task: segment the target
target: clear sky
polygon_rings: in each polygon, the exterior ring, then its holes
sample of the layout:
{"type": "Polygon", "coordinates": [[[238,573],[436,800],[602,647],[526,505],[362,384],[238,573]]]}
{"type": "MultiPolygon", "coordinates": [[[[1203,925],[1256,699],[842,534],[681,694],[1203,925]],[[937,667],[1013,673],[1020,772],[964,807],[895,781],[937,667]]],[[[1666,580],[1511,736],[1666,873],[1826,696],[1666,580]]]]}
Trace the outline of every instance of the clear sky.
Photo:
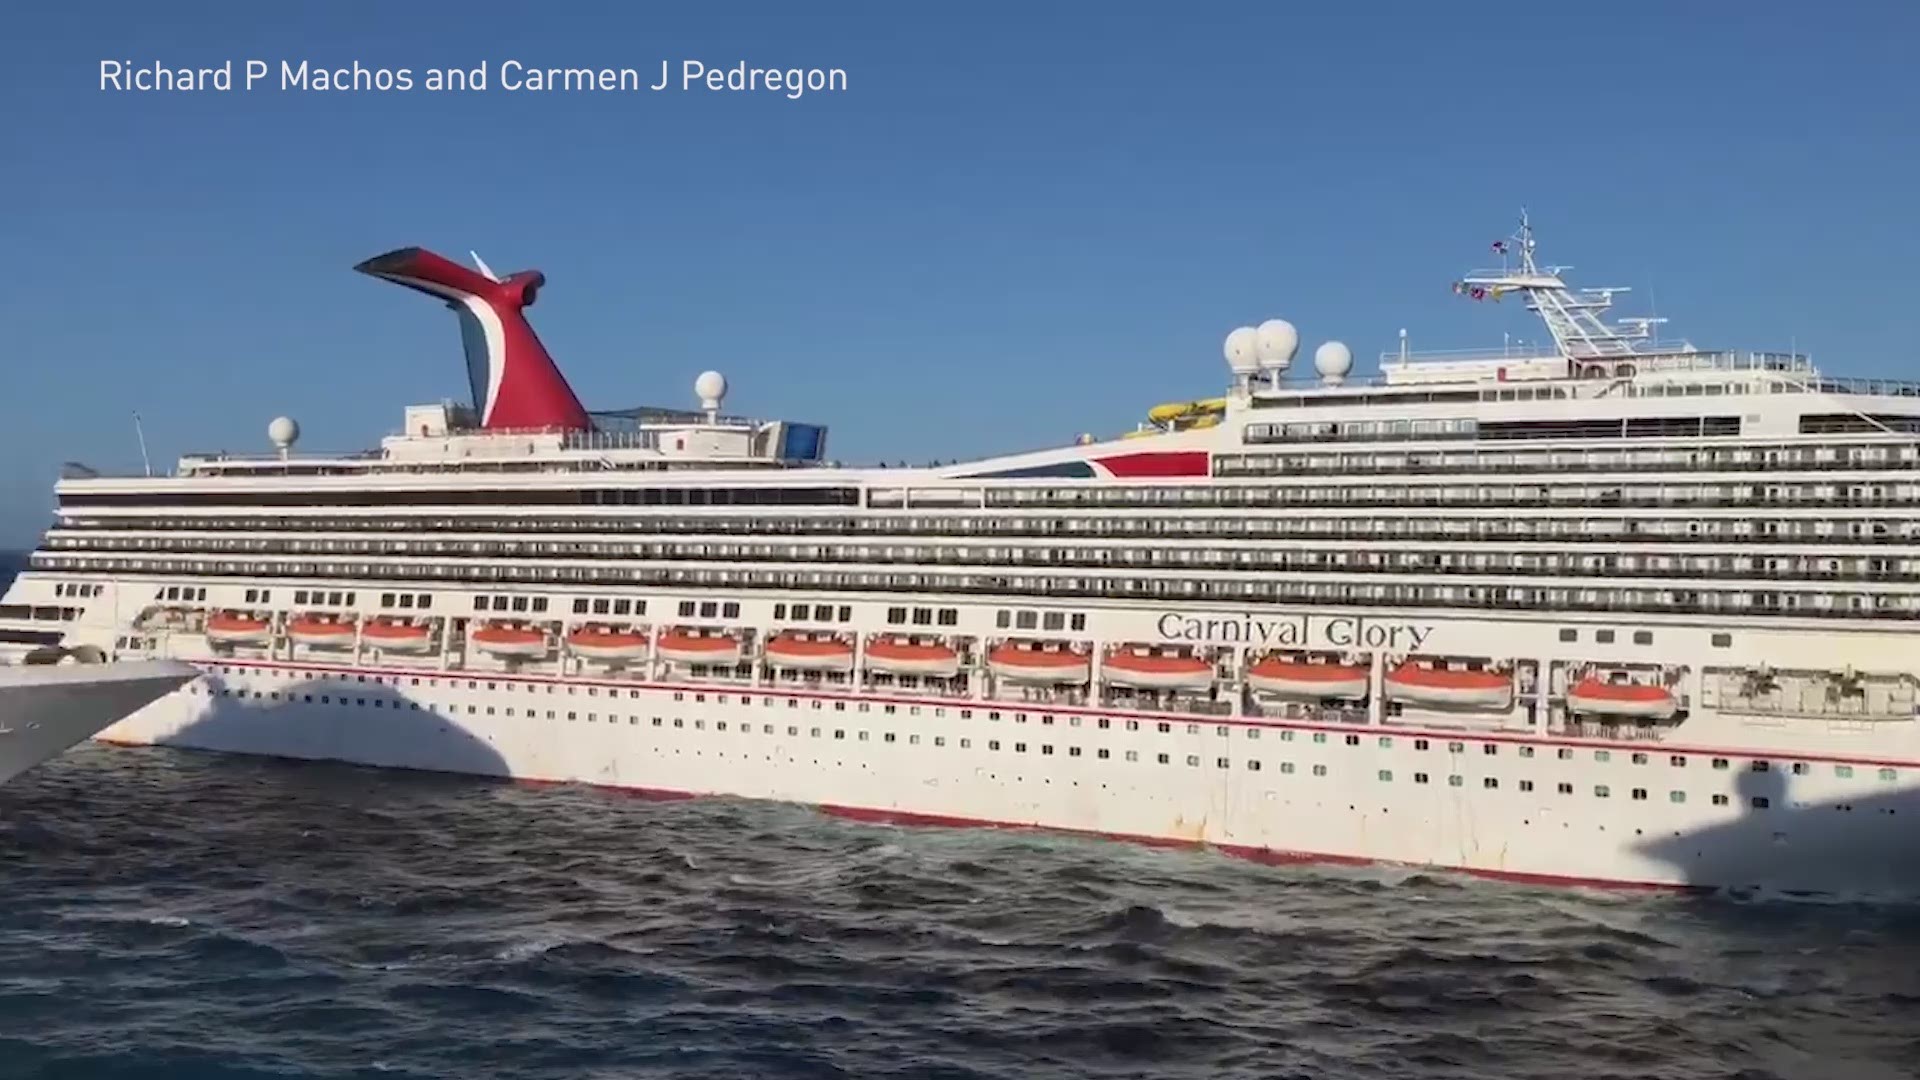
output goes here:
{"type": "Polygon", "coordinates": [[[10,9],[0,44],[0,247],[9,267],[0,297],[0,546],[27,546],[46,523],[59,462],[138,467],[131,413],[140,411],[157,466],[191,449],[263,450],[269,418],[296,415],[311,449],[360,449],[396,427],[404,404],[467,394],[454,317],[421,297],[349,272],[359,259],[411,243],[549,276],[531,320],[591,408],[691,404],[692,377],[713,366],[731,378],[730,410],[830,423],[832,455],[857,461],[966,457],[1121,431],[1154,402],[1217,393],[1225,379],[1219,340],[1233,326],[1281,315],[1301,326],[1305,352],[1327,337],[1349,342],[1366,371],[1404,325],[1416,347],[1472,347],[1537,333],[1522,311],[1461,301],[1448,290],[1530,206],[1548,259],[1574,264],[1578,281],[1634,286],[1621,313],[1650,306],[1701,347],[1801,347],[1830,369],[1912,378],[1920,81],[1912,62],[1920,4],[1674,2],[1577,7],[1468,4],[907,4],[549,5],[545,4],[38,4],[10,9]],[[182,66],[252,58],[377,67],[626,66],[656,72],[662,59],[846,69],[849,91],[801,98],[739,93],[133,93],[97,89],[101,58],[182,66]]]}

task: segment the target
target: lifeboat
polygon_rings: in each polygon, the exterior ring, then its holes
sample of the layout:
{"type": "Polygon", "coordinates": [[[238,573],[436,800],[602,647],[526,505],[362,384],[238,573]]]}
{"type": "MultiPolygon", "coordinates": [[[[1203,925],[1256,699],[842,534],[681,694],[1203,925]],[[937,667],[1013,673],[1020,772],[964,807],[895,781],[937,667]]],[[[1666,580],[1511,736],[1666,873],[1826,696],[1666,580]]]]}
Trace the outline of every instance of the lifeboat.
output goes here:
{"type": "Polygon", "coordinates": [[[431,648],[431,630],[426,626],[394,621],[378,620],[366,623],[362,628],[361,635],[364,643],[387,652],[423,652],[431,648]]]}
{"type": "Polygon", "coordinates": [[[1353,665],[1288,661],[1270,657],[1256,662],[1247,671],[1247,683],[1253,690],[1285,697],[1313,700],[1332,699],[1357,699],[1366,697],[1369,691],[1369,672],[1367,668],[1353,665]]]}
{"type": "Polygon", "coordinates": [[[546,635],[541,631],[526,627],[495,624],[483,626],[473,631],[472,640],[475,646],[482,651],[491,655],[507,658],[545,657],[549,650],[546,635]]]}
{"type": "Polygon", "coordinates": [[[214,614],[207,619],[205,631],[208,641],[230,644],[266,644],[271,640],[272,630],[270,620],[247,615],[225,612],[214,614]]]}
{"type": "Polygon", "coordinates": [[[569,633],[566,640],[571,651],[585,658],[599,660],[626,660],[644,658],[648,655],[649,640],[646,634],[635,631],[624,631],[602,626],[582,626],[569,633]]]}
{"type": "Polygon", "coordinates": [[[352,622],[312,616],[296,616],[288,621],[287,628],[288,637],[297,644],[326,648],[351,648],[355,639],[355,629],[352,622]]]}
{"type": "Polygon", "coordinates": [[[683,631],[668,631],[660,636],[658,643],[658,655],[662,659],[677,663],[728,666],[738,664],[742,654],[740,642],[730,635],[697,636],[683,631]]]}
{"type": "Polygon", "coordinates": [[[1642,719],[1669,720],[1678,711],[1678,702],[1672,691],[1664,686],[1626,683],[1609,683],[1593,677],[1578,680],[1567,693],[1567,706],[1574,712],[1603,716],[1642,719]]]}
{"type": "Polygon", "coordinates": [[[850,671],[853,663],[853,648],[847,642],[830,638],[810,638],[783,633],[774,636],[765,643],[765,655],[770,665],[778,669],[820,671],[850,671]]]}
{"type": "Polygon", "coordinates": [[[957,651],[947,645],[935,643],[920,643],[897,637],[881,637],[868,642],[865,652],[865,666],[871,672],[949,678],[958,675],[960,663],[957,651]]]}
{"type": "Polygon", "coordinates": [[[1190,655],[1169,655],[1123,649],[1107,653],[1102,665],[1102,678],[1109,685],[1146,689],[1183,689],[1202,690],[1210,688],[1215,678],[1214,666],[1205,659],[1190,655]]]}
{"type": "Polygon", "coordinates": [[[1086,654],[1063,649],[1048,650],[1005,643],[992,649],[988,656],[989,669],[997,676],[1013,681],[1051,684],[1084,683],[1090,675],[1090,661],[1086,654]]]}
{"type": "Polygon", "coordinates": [[[1510,706],[1513,698],[1513,683],[1510,673],[1482,670],[1474,671],[1425,667],[1407,662],[1386,675],[1386,692],[1393,700],[1420,705],[1490,709],[1502,709],[1510,706]]]}

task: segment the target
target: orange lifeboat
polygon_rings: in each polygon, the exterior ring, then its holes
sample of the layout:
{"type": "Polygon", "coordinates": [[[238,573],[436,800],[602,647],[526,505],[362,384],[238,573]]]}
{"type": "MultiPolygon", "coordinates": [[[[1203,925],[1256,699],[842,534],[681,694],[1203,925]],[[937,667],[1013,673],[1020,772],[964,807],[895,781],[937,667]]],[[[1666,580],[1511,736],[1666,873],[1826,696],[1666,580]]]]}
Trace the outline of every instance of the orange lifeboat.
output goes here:
{"type": "Polygon", "coordinates": [[[1102,663],[1102,679],[1110,685],[1144,689],[1184,689],[1203,690],[1212,686],[1215,676],[1214,666],[1203,658],[1191,655],[1159,654],[1142,649],[1121,648],[1108,653],[1102,663]]]}
{"type": "Polygon", "coordinates": [[[1090,660],[1086,654],[1062,648],[1050,649],[1019,645],[1009,642],[994,647],[988,654],[989,669],[996,675],[1011,681],[1051,684],[1084,683],[1090,675],[1090,660]]]}
{"type": "Polygon", "coordinates": [[[685,664],[732,666],[740,661],[742,653],[740,642],[733,636],[724,634],[698,635],[673,629],[661,635],[657,644],[659,657],[670,662],[685,664]]]}
{"type": "Polygon", "coordinates": [[[1353,665],[1287,661],[1272,656],[1258,661],[1247,670],[1247,684],[1254,690],[1283,697],[1312,700],[1335,699],[1358,699],[1366,697],[1369,691],[1369,672],[1367,668],[1353,665]]]}
{"type": "Polygon", "coordinates": [[[384,651],[393,652],[422,652],[431,648],[431,630],[426,626],[388,620],[375,620],[367,623],[362,627],[361,636],[364,643],[384,651]]]}
{"type": "Polygon", "coordinates": [[[1421,705],[1489,709],[1502,709],[1510,706],[1513,698],[1513,683],[1510,673],[1481,670],[1463,670],[1427,667],[1407,662],[1389,673],[1385,678],[1387,695],[1397,701],[1421,705]]]}
{"type": "Polygon", "coordinates": [[[355,639],[355,628],[351,621],[311,615],[294,616],[287,624],[288,637],[295,643],[320,648],[351,648],[355,639]]]}
{"type": "Polygon", "coordinates": [[[879,637],[868,642],[865,652],[865,667],[872,672],[950,678],[958,674],[960,664],[957,650],[943,644],[918,642],[898,637],[879,637]]]}
{"type": "Polygon", "coordinates": [[[568,646],[576,655],[595,660],[627,660],[647,657],[649,640],[646,633],[618,630],[606,626],[588,625],[577,628],[567,635],[568,646]]]}
{"type": "Polygon", "coordinates": [[[773,667],[786,670],[850,671],[853,663],[853,648],[847,642],[833,638],[811,638],[789,633],[781,633],[770,638],[765,645],[765,657],[773,667]]]}
{"type": "Polygon", "coordinates": [[[272,635],[271,621],[267,619],[231,612],[221,612],[212,615],[206,620],[205,633],[209,641],[228,644],[267,644],[272,635]]]}
{"type": "Polygon", "coordinates": [[[1671,718],[1678,710],[1678,702],[1673,692],[1665,686],[1643,684],[1606,682],[1594,677],[1587,677],[1576,682],[1567,694],[1567,706],[1574,712],[1613,717],[1662,720],[1671,718]]]}
{"type": "Polygon", "coordinates": [[[507,658],[545,657],[550,649],[544,632],[527,627],[499,624],[490,624],[472,631],[472,641],[480,650],[491,655],[507,658]]]}

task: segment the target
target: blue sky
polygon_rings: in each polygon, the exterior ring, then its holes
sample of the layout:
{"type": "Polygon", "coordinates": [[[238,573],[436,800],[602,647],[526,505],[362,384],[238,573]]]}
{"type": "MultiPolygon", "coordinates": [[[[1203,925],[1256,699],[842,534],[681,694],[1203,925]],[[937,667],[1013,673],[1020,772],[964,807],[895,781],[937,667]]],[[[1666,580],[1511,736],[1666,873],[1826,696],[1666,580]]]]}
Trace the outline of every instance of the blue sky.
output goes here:
{"type": "Polygon", "coordinates": [[[692,377],[712,366],[731,378],[730,409],[830,423],[833,454],[852,460],[978,456],[1125,430],[1154,402],[1218,392],[1224,332],[1274,315],[1353,346],[1364,372],[1404,325],[1418,347],[1472,347],[1537,332],[1521,311],[1459,301],[1447,287],[1531,206],[1547,255],[1588,283],[1634,286],[1622,313],[1651,302],[1697,345],[1810,349],[1829,369],[1893,376],[1911,373],[1920,85],[1908,61],[1920,22],[1913,5],[1632,4],[1580,9],[1373,3],[1331,5],[635,5],[610,13],[579,5],[35,5],[14,11],[0,51],[0,102],[8,131],[0,246],[9,264],[0,373],[0,546],[29,546],[46,521],[59,462],[138,467],[130,413],[140,411],[157,464],[198,449],[261,450],[270,417],[295,414],[310,449],[360,449],[395,427],[404,404],[466,394],[454,318],[418,296],[349,272],[359,259],[409,243],[549,275],[531,319],[590,407],[691,403],[692,377]],[[101,58],[195,66],[251,58],[423,69],[481,63],[656,68],[662,59],[847,69],[849,91],[800,99],[742,94],[129,93],[97,89],[101,58]]]}

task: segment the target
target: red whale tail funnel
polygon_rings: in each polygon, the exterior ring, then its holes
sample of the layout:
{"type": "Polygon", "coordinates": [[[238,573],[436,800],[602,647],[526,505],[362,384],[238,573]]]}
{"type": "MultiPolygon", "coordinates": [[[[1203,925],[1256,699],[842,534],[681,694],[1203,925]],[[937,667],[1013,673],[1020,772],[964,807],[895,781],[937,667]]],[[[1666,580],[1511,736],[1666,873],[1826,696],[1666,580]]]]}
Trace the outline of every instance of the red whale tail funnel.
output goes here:
{"type": "Polygon", "coordinates": [[[502,280],[467,268],[422,248],[408,247],[380,255],[356,265],[354,270],[396,283],[443,300],[459,315],[475,409],[483,429],[547,429],[588,430],[592,426],[588,415],[522,313],[532,303],[545,280],[539,271],[519,271],[502,280]]]}

